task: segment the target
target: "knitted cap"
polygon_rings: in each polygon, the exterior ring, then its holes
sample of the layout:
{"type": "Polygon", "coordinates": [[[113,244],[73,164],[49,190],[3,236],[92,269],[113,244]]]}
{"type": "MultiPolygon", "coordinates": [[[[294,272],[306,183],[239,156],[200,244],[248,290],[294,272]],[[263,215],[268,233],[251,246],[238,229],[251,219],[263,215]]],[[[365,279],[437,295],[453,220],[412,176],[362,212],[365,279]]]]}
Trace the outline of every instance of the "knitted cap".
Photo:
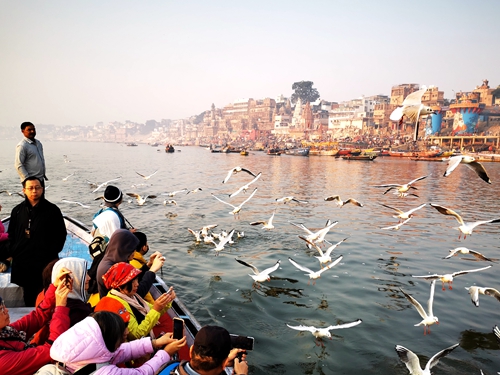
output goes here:
{"type": "Polygon", "coordinates": [[[115,203],[119,202],[122,198],[122,193],[120,189],[115,186],[111,185],[108,185],[105,190],[104,195],[104,200],[109,203],[115,203]]]}
{"type": "Polygon", "coordinates": [[[99,302],[95,307],[94,312],[103,311],[113,312],[117,314],[122,318],[125,323],[128,323],[130,319],[130,313],[126,309],[123,304],[114,298],[105,296],[99,302]]]}
{"type": "Polygon", "coordinates": [[[120,262],[113,265],[102,277],[102,279],[107,289],[114,289],[119,287],[123,285],[137,277],[141,272],[141,270],[136,268],[130,264],[124,262],[120,262]]]}

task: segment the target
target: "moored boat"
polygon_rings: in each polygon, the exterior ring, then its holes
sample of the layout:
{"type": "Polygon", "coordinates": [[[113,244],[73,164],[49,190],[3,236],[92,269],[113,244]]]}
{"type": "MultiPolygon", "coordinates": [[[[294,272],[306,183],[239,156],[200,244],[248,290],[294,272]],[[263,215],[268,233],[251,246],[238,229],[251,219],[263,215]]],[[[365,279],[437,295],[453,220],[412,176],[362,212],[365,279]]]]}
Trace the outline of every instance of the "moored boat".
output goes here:
{"type": "Polygon", "coordinates": [[[376,159],[377,157],[377,155],[371,154],[357,155],[347,154],[349,155],[344,155],[343,154],[342,159],[347,160],[355,160],[372,161],[376,159]]]}
{"type": "Polygon", "coordinates": [[[389,155],[392,157],[406,157],[410,158],[425,157],[431,158],[429,157],[436,157],[440,155],[442,151],[389,151],[389,155]]]}
{"type": "Polygon", "coordinates": [[[280,149],[276,148],[271,148],[267,150],[267,154],[269,155],[280,156],[282,152],[280,149]]]}
{"type": "Polygon", "coordinates": [[[241,150],[240,153],[240,155],[244,156],[248,156],[249,154],[249,152],[245,150],[241,150]]]}
{"type": "Polygon", "coordinates": [[[165,148],[165,152],[167,153],[171,153],[175,152],[175,150],[172,144],[167,144],[165,148]]]}
{"type": "Polygon", "coordinates": [[[286,155],[303,156],[308,156],[310,152],[310,149],[307,147],[303,147],[305,148],[296,148],[284,150],[286,155]]]}
{"type": "Polygon", "coordinates": [[[133,142],[128,142],[130,143],[126,143],[126,146],[133,147],[138,146],[138,144],[133,142]]]}

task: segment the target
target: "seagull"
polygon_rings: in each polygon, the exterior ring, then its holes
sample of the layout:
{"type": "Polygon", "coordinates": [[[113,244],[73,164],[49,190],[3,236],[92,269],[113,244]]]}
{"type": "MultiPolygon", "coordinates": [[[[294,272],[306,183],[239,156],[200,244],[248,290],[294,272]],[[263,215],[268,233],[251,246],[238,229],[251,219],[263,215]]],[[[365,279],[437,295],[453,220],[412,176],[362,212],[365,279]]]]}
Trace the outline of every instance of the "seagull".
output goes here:
{"type": "Polygon", "coordinates": [[[322,340],[322,338],[327,338],[331,339],[331,335],[330,330],[350,328],[358,325],[362,323],[362,319],[358,319],[352,322],[342,324],[332,325],[324,328],[320,328],[312,326],[306,326],[302,325],[298,326],[291,326],[287,324],[289,328],[300,331],[307,331],[311,332],[314,337],[318,340],[322,340]]]}
{"type": "Polygon", "coordinates": [[[131,197],[136,198],[138,205],[140,205],[140,206],[144,205],[147,199],[149,198],[153,199],[157,197],[156,195],[147,195],[143,197],[141,195],[134,193],[126,193],[127,195],[131,197]]]}
{"type": "Polygon", "coordinates": [[[423,309],[421,304],[414,298],[403,291],[403,289],[399,288],[404,295],[415,307],[422,318],[422,321],[414,326],[424,325],[424,335],[426,335],[426,329],[430,335],[430,325],[439,324],[438,317],[433,315],[433,303],[434,295],[436,280],[433,280],[430,285],[430,296],[428,302],[428,313],[423,309]]]}
{"type": "Polygon", "coordinates": [[[491,267],[491,265],[485,267],[477,269],[461,271],[459,271],[449,274],[435,274],[423,276],[416,276],[412,275],[412,277],[418,278],[422,278],[428,280],[432,280],[434,281],[440,279],[442,282],[442,290],[444,291],[445,289],[444,284],[447,282],[450,290],[452,289],[453,278],[457,276],[463,275],[468,273],[481,271],[487,269],[491,267]]]}
{"type": "Polygon", "coordinates": [[[270,230],[275,228],[273,224],[273,220],[275,215],[275,210],[272,215],[268,221],[260,221],[252,222],[249,224],[254,226],[259,225],[263,225],[262,229],[265,229],[270,230]]]}
{"type": "Polygon", "coordinates": [[[0,191],[0,194],[5,193],[9,195],[9,196],[18,195],[23,198],[25,198],[25,196],[20,192],[18,192],[12,193],[6,190],[2,190],[4,191],[0,191]]]}
{"type": "Polygon", "coordinates": [[[116,178],[105,182],[97,186],[96,189],[95,189],[91,192],[94,193],[96,192],[101,188],[108,185],[111,182],[116,181],[122,178],[120,177],[122,176],[120,176],[116,178]]]}
{"type": "Polygon", "coordinates": [[[170,197],[174,197],[177,193],[179,193],[189,190],[186,188],[183,189],[178,191],[175,191],[167,193],[163,193],[160,195],[166,195],[170,197]]]}
{"type": "Polygon", "coordinates": [[[285,196],[287,197],[277,198],[276,201],[279,202],[283,202],[285,205],[288,202],[293,201],[298,203],[302,203],[306,204],[309,202],[307,201],[299,200],[295,198],[292,196],[285,196]]]}
{"type": "Polygon", "coordinates": [[[176,201],[174,200],[164,200],[163,203],[163,205],[174,204],[172,205],[177,205],[176,201]]]}
{"type": "Polygon", "coordinates": [[[143,178],[144,180],[148,180],[158,172],[158,170],[155,171],[155,172],[150,175],[146,176],[137,172],[135,173],[137,174],[143,178]]]}
{"type": "Polygon", "coordinates": [[[490,220],[482,221],[478,221],[470,223],[465,223],[460,215],[454,211],[450,209],[440,205],[430,203],[430,205],[440,212],[441,214],[454,216],[460,225],[461,226],[452,229],[457,229],[460,231],[459,236],[459,240],[462,234],[464,234],[464,240],[467,235],[471,235],[474,228],[479,225],[489,223],[496,223],[500,222],[500,218],[490,220]]]}
{"type": "Polygon", "coordinates": [[[405,184],[390,184],[378,185],[374,185],[374,187],[385,187],[389,188],[383,193],[385,194],[388,192],[393,189],[397,189],[398,192],[400,197],[403,197],[403,193],[407,193],[410,189],[414,189],[416,190],[418,189],[412,186],[415,182],[419,181],[428,177],[427,175],[415,179],[405,184]]]}
{"type": "Polygon", "coordinates": [[[74,173],[71,174],[64,178],[62,178],[62,181],[67,181],[69,177],[70,177],[74,175],[76,174],[74,173]]]}
{"type": "Polygon", "coordinates": [[[499,301],[500,301],[500,292],[493,288],[473,286],[472,286],[470,287],[465,287],[466,290],[468,290],[471,297],[472,302],[477,308],[479,305],[479,294],[488,295],[494,297],[499,301]]]}
{"type": "Polygon", "coordinates": [[[97,186],[97,183],[89,181],[88,179],[85,179],[85,182],[89,184],[90,188],[97,188],[98,184],[97,186]]]}
{"type": "Polygon", "coordinates": [[[274,266],[270,267],[266,269],[261,272],[253,265],[242,260],[238,259],[235,258],[236,261],[241,264],[245,266],[250,267],[253,271],[254,275],[249,274],[249,275],[254,281],[254,286],[258,285],[258,283],[261,283],[265,281],[270,281],[270,273],[271,273],[278,269],[278,268],[280,264],[280,260],[277,261],[274,266]]]}
{"type": "Polygon", "coordinates": [[[349,238],[346,238],[331,246],[324,252],[323,251],[319,246],[314,243],[309,241],[305,237],[299,236],[299,238],[303,240],[313,247],[315,247],[318,251],[320,255],[321,256],[315,256],[318,260],[320,262],[320,266],[323,267],[323,264],[325,264],[332,261],[331,254],[334,249],[343,242],[347,240],[349,238]]]}
{"type": "Polygon", "coordinates": [[[493,332],[496,337],[497,340],[500,344],[500,330],[496,324],[493,328],[493,332]]]}
{"type": "Polygon", "coordinates": [[[71,204],[75,204],[79,205],[83,208],[90,208],[90,206],[82,204],[82,203],[74,201],[70,201],[68,200],[62,199],[62,203],[63,202],[71,204]]]}
{"type": "Polygon", "coordinates": [[[395,195],[398,195],[398,197],[403,198],[405,198],[409,196],[413,196],[418,198],[419,196],[417,194],[411,193],[400,193],[396,191],[396,192],[392,193],[395,195]]]}
{"type": "Polygon", "coordinates": [[[405,364],[411,375],[431,375],[431,368],[438,364],[439,360],[447,355],[456,348],[459,344],[458,343],[440,351],[430,358],[423,370],[420,367],[420,362],[418,357],[410,350],[402,346],[398,345],[395,346],[395,349],[399,357],[405,364]]]}
{"type": "Polygon", "coordinates": [[[249,188],[251,184],[255,182],[260,178],[261,174],[261,171],[254,179],[247,184],[241,187],[235,192],[229,195],[230,198],[234,197],[242,191],[246,193],[246,192],[249,188]]]}
{"type": "Polygon", "coordinates": [[[380,204],[385,207],[396,211],[397,213],[398,211],[398,215],[392,217],[396,218],[399,218],[399,221],[402,222],[402,221],[410,218],[413,217],[413,213],[418,210],[422,208],[427,204],[425,203],[417,207],[405,212],[399,209],[383,204],[380,204]]]}
{"type": "Polygon", "coordinates": [[[187,228],[189,232],[195,236],[195,242],[198,243],[202,241],[201,235],[201,231],[195,231],[189,228],[187,228]]]}
{"type": "Polygon", "coordinates": [[[192,194],[199,192],[197,191],[202,191],[202,188],[198,187],[198,188],[188,191],[187,192],[186,194],[194,193],[192,194]]]}
{"type": "Polygon", "coordinates": [[[458,247],[450,251],[450,254],[442,259],[448,259],[459,254],[459,253],[464,254],[470,254],[474,256],[476,258],[480,260],[488,261],[492,262],[494,261],[486,257],[482,254],[476,251],[468,249],[469,248],[463,247],[458,247]]]}
{"type": "Polygon", "coordinates": [[[458,156],[453,156],[449,158],[448,165],[446,170],[443,176],[446,177],[450,175],[456,168],[460,163],[464,164],[475,172],[481,179],[490,184],[492,183],[485,169],[482,164],[477,161],[474,157],[466,155],[456,155],[458,156]]]}
{"type": "Polygon", "coordinates": [[[328,220],[325,227],[315,232],[313,232],[307,228],[302,224],[298,224],[291,222],[290,221],[291,224],[300,228],[306,231],[309,234],[304,238],[311,242],[316,244],[326,242],[325,237],[329,230],[339,223],[337,222],[339,221],[331,222],[328,220]]]}
{"type": "Polygon", "coordinates": [[[235,206],[229,203],[224,201],[216,196],[212,193],[212,196],[221,202],[234,208],[233,209],[229,214],[233,214],[236,219],[236,216],[240,217],[239,216],[239,214],[244,204],[250,200],[255,194],[257,190],[257,188],[256,187],[249,197],[238,206],[235,206]]]}
{"type": "Polygon", "coordinates": [[[322,272],[323,272],[333,267],[339,263],[342,259],[344,255],[341,255],[331,263],[318,271],[313,271],[306,267],[299,264],[289,257],[289,261],[297,268],[302,271],[306,272],[309,277],[308,286],[311,279],[313,280],[313,285],[315,285],[315,280],[319,278],[320,278],[322,272]]]}
{"type": "Polygon", "coordinates": [[[218,256],[220,251],[222,251],[223,250],[225,245],[231,241],[231,238],[234,233],[235,229],[231,230],[227,236],[223,237],[224,236],[219,237],[219,244],[216,244],[213,240],[212,242],[216,247],[213,249],[216,253],[215,252],[215,256],[218,256]]]}
{"type": "Polygon", "coordinates": [[[207,225],[202,227],[201,231],[201,235],[203,236],[207,236],[209,234],[208,231],[212,229],[217,227],[218,225],[219,224],[214,224],[212,225],[207,225]]]}
{"type": "Polygon", "coordinates": [[[236,174],[242,171],[247,173],[255,177],[257,176],[254,173],[247,169],[238,166],[233,168],[228,172],[228,173],[224,180],[223,179],[222,183],[226,183],[233,174],[236,174]]]}
{"type": "Polygon", "coordinates": [[[362,207],[363,207],[363,204],[356,200],[352,198],[347,199],[346,201],[342,201],[339,195],[335,195],[337,196],[330,196],[323,199],[326,201],[332,201],[334,200],[338,207],[341,208],[346,204],[351,203],[357,206],[362,207]]]}
{"type": "Polygon", "coordinates": [[[403,121],[403,116],[406,116],[411,122],[415,124],[414,139],[412,140],[416,141],[418,134],[419,120],[421,116],[430,114],[434,114],[435,112],[432,108],[428,106],[424,106],[421,101],[424,94],[427,90],[427,86],[422,86],[422,88],[408,95],[404,100],[401,107],[396,108],[390,115],[390,119],[393,121],[399,121],[399,125],[401,125],[403,121]]]}
{"type": "Polygon", "coordinates": [[[237,238],[244,238],[245,236],[245,235],[244,231],[240,231],[242,232],[236,232],[237,236],[237,238]]]}
{"type": "Polygon", "coordinates": [[[409,218],[403,221],[404,222],[399,222],[397,225],[381,228],[383,230],[399,230],[401,227],[402,226],[408,222],[413,218],[411,217],[409,217],[409,218]]]}

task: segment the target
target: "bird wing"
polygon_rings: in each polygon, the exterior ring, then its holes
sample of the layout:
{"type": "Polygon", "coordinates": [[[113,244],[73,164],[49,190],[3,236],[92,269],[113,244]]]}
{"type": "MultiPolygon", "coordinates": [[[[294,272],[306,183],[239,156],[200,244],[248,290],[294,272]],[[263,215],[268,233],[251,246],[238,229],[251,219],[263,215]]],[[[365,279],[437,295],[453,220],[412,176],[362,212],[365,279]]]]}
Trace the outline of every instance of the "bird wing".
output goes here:
{"type": "Polygon", "coordinates": [[[268,275],[272,272],[273,272],[278,269],[278,268],[280,264],[280,260],[278,260],[275,265],[266,269],[261,272],[261,274],[268,275]]]}
{"type": "Polygon", "coordinates": [[[466,166],[473,170],[481,179],[490,184],[491,184],[491,181],[484,167],[481,163],[480,163],[476,161],[470,163],[466,163],[466,166]]]}
{"type": "Polygon", "coordinates": [[[496,337],[500,344],[500,330],[496,324],[493,328],[493,333],[494,333],[496,337]]]}
{"type": "Polygon", "coordinates": [[[222,183],[226,183],[232,175],[235,170],[235,168],[232,168],[228,173],[224,180],[223,179],[222,183]]]}
{"type": "Polygon", "coordinates": [[[491,267],[491,265],[488,266],[476,269],[470,270],[464,270],[456,272],[455,272],[451,275],[454,277],[461,275],[468,274],[466,273],[476,272],[480,271],[485,270],[491,267]]]}
{"type": "Polygon", "coordinates": [[[423,179],[427,178],[429,176],[425,175],[427,176],[422,176],[415,179],[407,183],[407,185],[411,185],[416,182],[423,179]]]}
{"type": "Polygon", "coordinates": [[[141,198],[140,195],[139,195],[135,193],[127,193],[125,194],[131,197],[133,197],[137,199],[141,198]]]}
{"type": "Polygon", "coordinates": [[[240,187],[237,191],[229,195],[229,198],[231,198],[237,195],[246,188],[248,188],[248,185],[243,185],[245,186],[240,187]]]}
{"type": "Polygon", "coordinates": [[[396,107],[398,108],[394,109],[390,116],[390,120],[394,121],[398,121],[402,118],[403,114],[403,107],[396,107]]]}
{"type": "Polygon", "coordinates": [[[462,220],[461,216],[454,211],[446,207],[435,204],[430,203],[430,206],[434,207],[434,208],[442,214],[445,215],[449,215],[454,216],[459,223],[460,225],[464,225],[463,218],[462,220]]]}
{"type": "Polygon", "coordinates": [[[362,321],[361,319],[357,319],[356,321],[351,322],[342,324],[334,325],[327,327],[327,330],[341,329],[353,327],[362,323],[362,321]]]}
{"type": "Polygon", "coordinates": [[[399,230],[401,226],[405,224],[413,218],[411,217],[409,217],[409,218],[402,222],[396,225],[382,228],[381,229],[385,230],[396,229],[394,230],[399,230]]]}
{"type": "Polygon", "coordinates": [[[475,258],[486,261],[492,261],[492,260],[486,257],[482,254],[478,252],[473,250],[469,250],[469,253],[475,257],[475,258]]]}
{"type": "Polygon", "coordinates": [[[136,172],[136,174],[137,174],[143,178],[146,178],[146,176],[140,173],[136,172]]]}
{"type": "Polygon", "coordinates": [[[410,373],[411,374],[416,374],[421,373],[421,371],[419,359],[412,351],[402,346],[396,344],[395,349],[398,355],[401,360],[406,366],[410,373]]]}
{"type": "Polygon", "coordinates": [[[291,326],[287,324],[287,325],[289,328],[301,331],[311,331],[309,332],[313,333],[318,330],[316,329],[318,328],[311,326],[302,326],[304,325],[296,326],[291,326]]]}
{"type": "Polygon", "coordinates": [[[259,275],[260,273],[257,268],[253,265],[249,263],[243,261],[235,258],[235,260],[241,264],[246,266],[252,269],[254,273],[254,274],[259,275]]]}
{"type": "Polygon", "coordinates": [[[443,176],[446,177],[450,175],[457,167],[460,163],[462,161],[463,157],[462,155],[457,155],[459,156],[454,156],[450,157],[448,163],[447,168],[443,176]]]}
{"type": "Polygon", "coordinates": [[[470,294],[472,303],[477,307],[479,306],[479,288],[476,286],[472,286],[470,287],[465,287],[466,291],[467,289],[469,293],[470,294]]]}
{"type": "Polygon", "coordinates": [[[387,187],[396,188],[402,186],[399,184],[384,184],[382,185],[373,185],[373,187],[387,187]]]}
{"type": "Polygon", "coordinates": [[[212,193],[211,195],[219,201],[223,203],[232,207],[234,208],[232,209],[236,209],[237,207],[229,203],[224,201],[216,196],[212,193]]]}
{"type": "Polygon", "coordinates": [[[433,303],[435,291],[435,288],[436,280],[432,280],[431,284],[430,285],[430,294],[428,302],[428,312],[430,316],[433,316],[433,303]]]}
{"type": "Polygon", "coordinates": [[[330,196],[323,199],[326,201],[331,201],[335,200],[337,201],[341,201],[340,196],[338,195],[334,195],[336,196],[330,196]]]}
{"type": "Polygon", "coordinates": [[[298,203],[302,203],[306,204],[309,202],[307,201],[299,200],[295,198],[293,198],[290,200],[294,201],[298,203]]]}
{"type": "Polygon", "coordinates": [[[380,204],[385,207],[396,211],[400,214],[401,214],[405,213],[401,210],[384,204],[380,204]]]}
{"type": "Polygon", "coordinates": [[[485,288],[484,294],[487,295],[495,297],[499,302],[500,300],[500,292],[497,290],[493,288],[485,288]]]}
{"type": "Polygon", "coordinates": [[[420,105],[422,101],[422,97],[427,90],[428,89],[424,86],[423,85],[421,89],[409,94],[404,100],[402,104],[403,106],[407,106],[420,105]]]}
{"type": "Polygon", "coordinates": [[[271,225],[272,225],[273,220],[275,215],[275,211],[273,211],[273,213],[269,220],[268,219],[268,224],[271,225]]]}
{"type": "Polygon", "coordinates": [[[254,190],[248,198],[239,205],[240,208],[254,196],[257,191],[257,188],[254,189],[254,190]]]}
{"type": "Polygon", "coordinates": [[[295,226],[304,230],[305,231],[310,235],[314,234],[313,233],[312,231],[307,228],[301,223],[295,223],[291,222],[289,223],[295,226]]]}
{"type": "Polygon", "coordinates": [[[447,355],[456,348],[456,347],[460,345],[458,343],[456,344],[451,346],[445,349],[444,349],[437,353],[433,356],[431,358],[427,363],[424,371],[427,370],[429,374],[430,373],[430,369],[436,365],[438,364],[439,360],[447,355]]]}
{"type": "Polygon", "coordinates": [[[254,173],[247,169],[243,168],[241,168],[241,171],[243,171],[255,177],[259,176],[260,178],[260,174],[262,173],[260,173],[257,175],[254,174],[254,173]]]}
{"type": "Polygon", "coordinates": [[[152,199],[157,198],[157,195],[147,195],[145,198],[145,199],[148,198],[152,199]]]}
{"type": "Polygon", "coordinates": [[[221,239],[220,238],[219,246],[223,246],[230,241],[235,231],[233,228],[228,234],[228,235],[221,239]]]}
{"type": "Polygon", "coordinates": [[[264,221],[255,221],[257,222],[252,222],[248,224],[255,226],[258,225],[264,225],[267,223],[264,221]]]}
{"type": "Polygon", "coordinates": [[[148,179],[155,175],[158,171],[157,169],[156,171],[151,174],[152,175],[147,176],[147,180],[148,179]]]}
{"type": "Polygon", "coordinates": [[[330,256],[332,251],[339,245],[343,242],[347,240],[349,238],[346,238],[342,240],[331,246],[326,250],[325,254],[326,256],[330,256]]]}
{"type": "MultiPolygon", "coordinates": [[[[396,185],[398,186],[390,187],[383,193],[384,195],[388,193],[388,192],[392,190],[400,187],[402,185],[396,185]]],[[[396,192],[395,194],[397,194],[396,192]]]]}
{"type": "Polygon", "coordinates": [[[444,275],[434,274],[432,275],[418,276],[412,275],[412,277],[418,278],[422,278],[428,280],[435,280],[439,279],[444,275]]]}
{"type": "Polygon", "coordinates": [[[310,274],[315,272],[313,271],[308,268],[297,263],[291,258],[290,257],[288,258],[290,262],[291,263],[297,268],[305,272],[309,273],[310,274]]]}
{"type": "Polygon", "coordinates": [[[442,259],[448,259],[454,256],[459,252],[459,248],[455,248],[457,249],[449,250],[450,252],[451,253],[442,259]]]}
{"type": "Polygon", "coordinates": [[[120,176],[116,178],[111,180],[106,181],[104,184],[106,184],[106,185],[111,182],[117,181],[117,180],[121,179],[121,176],[120,176]]]}
{"type": "Polygon", "coordinates": [[[360,202],[352,198],[350,198],[345,201],[345,204],[350,203],[360,207],[363,207],[363,204],[360,202]]]}
{"type": "Polygon", "coordinates": [[[317,272],[320,274],[325,271],[335,266],[336,265],[343,259],[343,255],[340,255],[340,256],[325,267],[323,268],[319,271],[317,272]]]}
{"type": "Polygon", "coordinates": [[[424,106],[421,104],[417,106],[417,109],[415,119],[411,116],[410,117],[411,120],[414,121],[415,125],[413,140],[416,141],[417,141],[418,137],[419,124],[419,120],[421,112],[424,106]]]}
{"type": "Polygon", "coordinates": [[[418,210],[424,207],[425,205],[426,207],[426,203],[424,203],[419,206],[408,211],[407,212],[408,216],[409,215],[418,210]]]}
{"type": "Polygon", "coordinates": [[[415,306],[418,312],[423,319],[425,319],[427,318],[427,314],[419,302],[414,298],[410,295],[405,292],[400,288],[400,290],[404,295],[410,302],[412,304],[415,306]]]}
{"type": "Polygon", "coordinates": [[[298,236],[298,237],[306,242],[310,247],[314,247],[319,253],[322,258],[324,255],[323,251],[322,250],[318,245],[313,242],[310,241],[306,238],[302,236],[298,236]]]}

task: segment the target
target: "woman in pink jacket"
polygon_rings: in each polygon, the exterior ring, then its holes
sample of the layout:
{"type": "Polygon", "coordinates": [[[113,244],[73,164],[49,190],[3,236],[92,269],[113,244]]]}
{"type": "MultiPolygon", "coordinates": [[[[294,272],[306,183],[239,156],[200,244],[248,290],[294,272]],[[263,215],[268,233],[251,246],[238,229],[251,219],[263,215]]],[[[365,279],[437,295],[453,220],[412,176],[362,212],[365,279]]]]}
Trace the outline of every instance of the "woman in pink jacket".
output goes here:
{"type": "Polygon", "coordinates": [[[54,343],[50,351],[51,357],[56,361],[62,363],[71,374],[87,366],[91,369],[97,363],[95,375],[152,375],[159,369],[161,365],[169,361],[171,356],[187,343],[185,337],[180,340],[171,339],[171,333],[154,340],[148,337],[124,343],[128,333],[128,329],[121,316],[115,313],[106,311],[99,311],[81,321],[60,336],[54,343]],[[155,349],[159,349],[153,357],[138,368],[122,368],[117,365],[154,352],[155,349]]]}

